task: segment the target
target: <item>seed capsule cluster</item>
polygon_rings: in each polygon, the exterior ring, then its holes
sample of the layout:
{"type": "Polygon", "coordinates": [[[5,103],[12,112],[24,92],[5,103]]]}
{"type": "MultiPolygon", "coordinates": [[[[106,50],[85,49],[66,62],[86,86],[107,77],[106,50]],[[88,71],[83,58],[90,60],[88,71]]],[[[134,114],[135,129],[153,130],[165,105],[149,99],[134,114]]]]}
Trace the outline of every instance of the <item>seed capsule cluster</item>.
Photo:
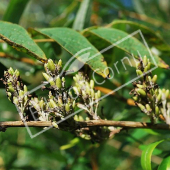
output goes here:
{"type": "MultiPolygon", "coordinates": [[[[170,115],[167,112],[169,105],[167,102],[167,100],[169,96],[169,90],[164,90],[166,89],[161,90],[156,82],[157,80],[157,75],[152,76],[151,72],[147,72],[150,70],[151,64],[149,58],[148,60],[146,56],[144,56],[143,60],[140,60],[137,66],[136,71],[137,75],[140,76],[141,76],[141,80],[133,83],[134,87],[134,88],[131,92],[132,95],[133,93],[133,98],[136,104],[140,109],[143,112],[149,116],[152,123],[155,123],[158,118],[164,117],[163,119],[167,120],[169,116],[169,120],[170,119],[170,115]]],[[[168,125],[170,123],[169,121],[168,125]]]]}
{"type": "Polygon", "coordinates": [[[101,92],[94,89],[94,80],[87,81],[89,80],[81,73],[76,74],[73,78],[75,82],[74,86],[70,88],[66,88],[65,81],[65,73],[61,74],[62,65],[62,61],[60,59],[56,64],[53,60],[49,59],[46,64],[44,64],[45,71],[43,75],[46,81],[46,86],[42,87],[42,90],[48,90],[47,98],[38,98],[35,94],[31,95],[27,93],[27,86],[21,82],[18,69],[14,71],[12,68],[5,72],[5,80],[3,80],[6,88],[8,99],[16,105],[19,111],[22,120],[25,121],[33,120],[38,121],[51,121],[55,128],[59,128],[63,130],[70,131],[81,137],[85,139],[91,140],[99,142],[103,140],[108,139],[113,132],[114,131],[113,127],[101,127],[79,128],[79,124],[75,124],[79,121],[95,120],[100,119],[100,117],[97,112],[99,105],[99,101],[101,96],[101,92]],[[66,121],[64,118],[72,114],[76,110],[76,105],[86,111],[86,118],[80,115],[77,115],[73,117],[71,116],[66,121]],[[58,127],[57,122],[63,120],[61,124],[58,127]],[[74,92],[77,97],[72,96],[74,92]]]}
{"type": "Polygon", "coordinates": [[[97,91],[94,90],[94,81],[92,80],[88,81],[82,73],[80,73],[73,77],[73,78],[75,82],[75,86],[73,88],[74,92],[83,99],[84,106],[80,105],[77,105],[81,107],[82,106],[89,114],[92,118],[93,119],[99,119],[99,116],[97,114],[97,109],[99,104],[99,100],[101,96],[101,92],[99,90],[97,91]]]}
{"type": "Polygon", "coordinates": [[[11,68],[8,69],[8,70],[4,72],[4,75],[5,79],[3,81],[4,85],[5,83],[6,91],[7,95],[9,100],[14,104],[15,104],[19,112],[21,119],[24,120],[26,115],[26,113],[28,109],[28,104],[29,98],[27,94],[27,86],[22,83],[20,79],[20,74],[18,70],[15,70],[15,71],[11,68]]]}

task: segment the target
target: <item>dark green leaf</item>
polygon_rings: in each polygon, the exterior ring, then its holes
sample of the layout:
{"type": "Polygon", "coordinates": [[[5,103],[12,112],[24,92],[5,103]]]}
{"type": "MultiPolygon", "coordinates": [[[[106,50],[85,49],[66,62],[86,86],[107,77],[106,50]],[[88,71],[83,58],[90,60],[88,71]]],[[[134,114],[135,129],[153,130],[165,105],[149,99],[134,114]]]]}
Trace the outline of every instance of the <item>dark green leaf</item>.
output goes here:
{"type": "Polygon", "coordinates": [[[170,156],[164,159],[163,160],[160,165],[159,164],[158,170],[170,170],[170,156]]]}
{"type": "Polygon", "coordinates": [[[10,45],[17,50],[28,54],[43,62],[46,60],[46,57],[44,53],[39,47],[31,38],[27,32],[24,28],[16,24],[14,24],[7,22],[0,21],[0,38],[2,39],[10,45]]]}
{"type": "Polygon", "coordinates": [[[19,21],[26,6],[29,1],[30,0],[10,0],[8,7],[3,17],[3,20],[6,21],[7,21],[15,23],[19,23],[19,21]]]}
{"type": "Polygon", "coordinates": [[[165,52],[170,52],[170,48],[168,44],[166,44],[166,43],[161,36],[161,35],[156,32],[148,27],[144,25],[140,24],[136,22],[124,20],[116,20],[114,21],[110,24],[107,26],[110,27],[119,29],[123,27],[124,28],[125,26],[125,30],[129,33],[131,33],[135,31],[140,29],[142,33],[146,39],[148,43],[152,44],[154,46],[158,49],[165,52]]]}
{"type": "MultiPolygon", "coordinates": [[[[95,72],[104,77],[106,77],[107,76],[109,72],[107,68],[107,64],[104,58],[94,46],[83,36],[79,33],[71,29],[67,28],[49,28],[45,29],[39,29],[29,30],[35,33],[35,31],[38,33],[43,34],[43,35],[53,39],[61,46],[72,55],[76,55],[75,57],[83,63],[84,63],[88,64],[91,69],[97,71],[95,72]]],[[[69,61],[69,63],[66,63],[72,65],[71,62],[73,61],[69,61]]]]}
{"type": "MultiPolygon", "coordinates": [[[[111,44],[115,44],[116,47],[126,52],[135,55],[133,56],[138,56],[140,52],[140,54],[142,57],[146,55],[149,58],[151,58],[151,62],[155,65],[153,60],[150,56],[150,54],[146,47],[137,39],[133,37],[130,37],[123,41],[122,40],[128,36],[130,35],[122,31],[116,29],[110,28],[96,28],[96,29],[91,28],[84,31],[84,33],[85,35],[87,31],[87,34],[90,34],[95,37],[96,36],[102,39],[111,44]],[[116,44],[119,41],[121,41],[120,43],[116,44]]],[[[157,65],[162,68],[169,68],[169,66],[161,59],[158,56],[154,55],[154,59],[157,65]]]]}
{"type": "Polygon", "coordinates": [[[141,159],[141,163],[143,170],[152,170],[151,165],[151,158],[153,151],[156,147],[158,145],[165,140],[162,140],[151,144],[146,147],[142,153],[141,159]]]}

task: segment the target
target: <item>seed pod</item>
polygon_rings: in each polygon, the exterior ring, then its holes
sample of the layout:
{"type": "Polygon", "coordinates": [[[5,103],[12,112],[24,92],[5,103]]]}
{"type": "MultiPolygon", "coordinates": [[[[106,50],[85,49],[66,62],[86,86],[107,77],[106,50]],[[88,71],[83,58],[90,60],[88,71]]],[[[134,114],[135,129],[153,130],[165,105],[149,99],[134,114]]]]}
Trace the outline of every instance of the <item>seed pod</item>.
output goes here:
{"type": "Polygon", "coordinates": [[[42,98],[39,102],[39,105],[41,109],[43,109],[44,103],[43,99],[42,98]]]}
{"type": "Polygon", "coordinates": [[[133,100],[136,101],[138,101],[138,96],[136,94],[134,97],[133,95],[133,100]]]}
{"type": "Polygon", "coordinates": [[[14,96],[13,99],[13,103],[16,105],[18,105],[19,102],[17,97],[14,96]]]}
{"type": "Polygon", "coordinates": [[[56,128],[58,129],[59,128],[56,122],[52,122],[52,125],[56,128]]]}
{"type": "Polygon", "coordinates": [[[11,97],[13,95],[9,92],[7,92],[8,97],[11,97]]]}
{"type": "Polygon", "coordinates": [[[147,64],[147,59],[146,54],[143,59],[143,65],[146,66],[147,64]]]}
{"type": "Polygon", "coordinates": [[[98,97],[99,99],[101,96],[101,91],[99,90],[97,91],[98,97]]]}
{"type": "Polygon", "coordinates": [[[137,69],[136,72],[138,76],[141,76],[143,73],[141,70],[137,69]]]}
{"type": "Polygon", "coordinates": [[[53,99],[50,99],[50,104],[52,108],[56,108],[57,106],[57,105],[53,99]]]}
{"type": "Polygon", "coordinates": [[[27,87],[28,86],[24,85],[24,93],[27,93],[27,87]]]}
{"type": "Polygon", "coordinates": [[[19,97],[23,97],[24,96],[24,92],[25,91],[21,90],[19,92],[19,97]]]}
{"type": "Polygon", "coordinates": [[[13,75],[15,75],[15,76],[19,77],[20,74],[18,70],[16,69],[13,75]]]}
{"type": "Polygon", "coordinates": [[[49,59],[48,62],[48,67],[51,72],[54,72],[55,71],[55,67],[54,63],[52,59],[49,59]]]}
{"type": "Polygon", "coordinates": [[[8,73],[12,75],[14,74],[14,71],[12,67],[11,66],[8,70],[8,73]]]}
{"type": "Polygon", "coordinates": [[[143,111],[145,110],[145,109],[144,105],[143,105],[139,103],[137,104],[139,108],[143,111]]]}
{"type": "Polygon", "coordinates": [[[139,88],[142,88],[140,89],[144,88],[144,85],[139,84],[135,85],[139,88]]]}
{"type": "Polygon", "coordinates": [[[146,104],[146,108],[148,112],[151,112],[152,110],[149,104],[146,104]]]}
{"type": "Polygon", "coordinates": [[[74,76],[73,79],[76,83],[78,80],[76,76],[74,76]]]}
{"type": "Polygon", "coordinates": [[[169,96],[169,90],[166,90],[165,95],[167,99],[169,96]]]}
{"type": "Polygon", "coordinates": [[[137,93],[144,97],[146,96],[146,92],[142,89],[138,88],[137,90],[136,88],[137,93]]]}
{"type": "Polygon", "coordinates": [[[49,80],[49,82],[51,86],[55,86],[55,81],[54,83],[52,76],[49,80]]]}
{"type": "Polygon", "coordinates": [[[93,90],[94,86],[94,81],[92,80],[90,80],[90,86],[93,90]]]}
{"type": "Polygon", "coordinates": [[[94,98],[95,96],[94,90],[92,88],[91,90],[91,97],[94,98]]]}
{"type": "Polygon", "coordinates": [[[70,110],[70,108],[69,103],[68,105],[66,102],[65,107],[66,112],[69,112],[70,110]]]}
{"type": "Polygon", "coordinates": [[[90,94],[90,90],[89,86],[85,86],[86,92],[89,96],[91,93],[90,94]]]}
{"type": "Polygon", "coordinates": [[[95,96],[96,101],[98,98],[98,93],[96,91],[95,96]]]}
{"type": "Polygon", "coordinates": [[[157,103],[161,101],[162,93],[159,93],[156,98],[156,103],[157,103]]]}
{"type": "Polygon", "coordinates": [[[152,82],[151,76],[148,76],[148,81],[151,82],[152,82]]]}
{"type": "Polygon", "coordinates": [[[159,113],[159,107],[157,105],[155,108],[155,113],[158,117],[159,113]]]}
{"type": "Polygon", "coordinates": [[[42,73],[45,79],[48,81],[50,78],[46,73],[42,73]]]}
{"type": "Polygon", "coordinates": [[[79,93],[78,88],[74,86],[73,89],[75,93],[75,94],[79,95],[79,93]]]}
{"type": "Polygon", "coordinates": [[[63,102],[61,98],[59,96],[58,101],[58,103],[61,108],[63,106],[63,102]]]}
{"type": "Polygon", "coordinates": [[[60,78],[61,77],[57,76],[56,81],[56,86],[60,89],[62,87],[62,83],[60,78]]]}
{"type": "Polygon", "coordinates": [[[61,68],[62,64],[62,60],[60,59],[58,62],[58,66],[60,66],[61,68]]]}
{"type": "Polygon", "coordinates": [[[9,85],[8,87],[8,91],[13,93],[15,91],[12,85],[9,85]]]}
{"type": "Polygon", "coordinates": [[[157,75],[154,75],[152,79],[152,82],[156,83],[157,79],[157,75]]]}
{"type": "Polygon", "coordinates": [[[74,99],[72,106],[74,110],[76,104],[74,99]]]}
{"type": "Polygon", "coordinates": [[[62,82],[65,82],[65,77],[62,77],[62,82]]]}

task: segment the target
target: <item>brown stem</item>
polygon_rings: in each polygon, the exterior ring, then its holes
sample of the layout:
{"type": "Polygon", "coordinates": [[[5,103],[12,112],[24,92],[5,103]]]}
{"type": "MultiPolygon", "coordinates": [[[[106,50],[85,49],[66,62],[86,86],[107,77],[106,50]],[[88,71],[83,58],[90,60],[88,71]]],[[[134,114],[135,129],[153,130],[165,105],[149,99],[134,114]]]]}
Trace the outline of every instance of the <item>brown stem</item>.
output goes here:
{"type": "MultiPolygon", "coordinates": [[[[84,121],[76,122],[77,126],[77,128],[93,127],[98,126],[112,126],[116,127],[133,128],[142,128],[155,129],[166,130],[170,130],[170,125],[158,123],[159,124],[154,124],[154,125],[150,123],[141,122],[125,121],[119,121],[101,120],[92,120],[88,121],[84,121]]],[[[5,122],[0,122],[0,127],[4,128],[13,127],[23,127],[25,126],[23,122],[21,121],[7,121],[5,122]]],[[[52,126],[51,122],[47,121],[28,121],[30,122],[26,122],[27,126],[32,127],[47,127],[52,126]]]]}

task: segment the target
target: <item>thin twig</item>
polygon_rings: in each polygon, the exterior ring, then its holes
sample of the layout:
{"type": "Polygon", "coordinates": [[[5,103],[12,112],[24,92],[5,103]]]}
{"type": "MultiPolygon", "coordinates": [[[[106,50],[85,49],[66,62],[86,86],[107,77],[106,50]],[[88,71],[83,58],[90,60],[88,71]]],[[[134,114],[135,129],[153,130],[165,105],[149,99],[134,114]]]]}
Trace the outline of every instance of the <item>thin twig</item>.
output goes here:
{"type": "MultiPolygon", "coordinates": [[[[119,121],[101,120],[92,120],[88,121],[82,121],[76,122],[77,126],[77,128],[93,127],[98,126],[112,126],[116,127],[133,128],[138,128],[153,129],[166,130],[170,130],[170,125],[164,124],[162,123],[154,124],[142,122],[124,121],[119,121]]],[[[21,121],[8,121],[4,122],[0,122],[0,127],[6,128],[11,127],[23,127],[26,125],[21,121]]],[[[32,127],[47,127],[52,126],[51,122],[47,121],[28,121],[30,122],[26,122],[27,126],[32,127]]]]}
{"type": "MultiPolygon", "coordinates": [[[[34,42],[38,43],[47,42],[56,42],[52,39],[34,39],[34,42]]],[[[6,41],[0,40],[0,43],[4,43],[6,41]]]]}

